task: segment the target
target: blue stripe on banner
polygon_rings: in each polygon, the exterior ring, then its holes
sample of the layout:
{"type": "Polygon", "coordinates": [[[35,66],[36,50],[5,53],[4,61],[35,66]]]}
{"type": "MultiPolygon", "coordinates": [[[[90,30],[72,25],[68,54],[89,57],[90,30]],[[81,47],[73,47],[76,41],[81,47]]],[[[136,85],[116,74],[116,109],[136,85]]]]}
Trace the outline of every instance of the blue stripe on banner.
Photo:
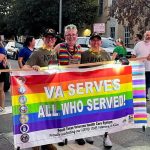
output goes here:
{"type": "Polygon", "coordinates": [[[133,72],[132,75],[145,75],[145,71],[144,73],[142,72],[133,72]]]}
{"type": "MultiPolygon", "coordinates": [[[[109,112],[95,113],[87,115],[82,115],[69,118],[61,119],[63,118],[56,120],[46,120],[39,121],[35,123],[27,123],[29,127],[30,130],[28,131],[30,132],[42,130],[57,128],[63,128],[63,127],[76,125],[88,123],[92,122],[103,121],[117,119],[129,115],[133,114],[133,107],[131,107],[123,110],[119,110],[114,112],[109,112]]],[[[21,124],[19,124],[14,126],[14,134],[20,134],[20,128],[21,124]]]]}
{"type": "Polygon", "coordinates": [[[136,120],[133,122],[138,124],[139,123],[147,123],[147,120],[136,120]]]}
{"type": "Polygon", "coordinates": [[[145,98],[146,96],[146,94],[142,94],[144,95],[133,95],[133,99],[140,98],[145,98]]]}
{"type": "MultiPolygon", "coordinates": [[[[84,108],[82,112],[80,113],[78,113],[80,112],[66,115],[59,115],[62,114],[62,111],[60,111],[58,112],[59,116],[51,117],[38,118],[38,113],[36,113],[28,114],[29,119],[28,123],[33,122],[35,122],[43,120],[50,120],[62,118],[61,119],[69,118],[82,115],[86,115],[98,113],[112,112],[113,114],[113,112],[122,110],[123,112],[126,108],[127,109],[131,107],[133,107],[133,101],[131,100],[127,100],[126,103],[126,105],[122,107],[108,109],[100,110],[102,109],[92,111],[88,111],[86,106],[84,106],[84,108]]],[[[20,115],[15,115],[17,116],[13,116],[13,120],[16,125],[19,124],[20,124],[20,115]]]]}

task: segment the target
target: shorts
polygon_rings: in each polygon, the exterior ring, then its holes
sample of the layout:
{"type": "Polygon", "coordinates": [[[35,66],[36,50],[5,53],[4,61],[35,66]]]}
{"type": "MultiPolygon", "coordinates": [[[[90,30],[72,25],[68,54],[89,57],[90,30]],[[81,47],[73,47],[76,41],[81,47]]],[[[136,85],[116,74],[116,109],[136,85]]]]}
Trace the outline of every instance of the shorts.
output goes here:
{"type": "MultiPolygon", "coordinates": [[[[5,74],[7,73],[3,72],[0,72],[0,82],[4,82],[5,80],[5,74]]],[[[1,63],[0,66],[0,70],[3,69],[5,69],[1,63]]]]}

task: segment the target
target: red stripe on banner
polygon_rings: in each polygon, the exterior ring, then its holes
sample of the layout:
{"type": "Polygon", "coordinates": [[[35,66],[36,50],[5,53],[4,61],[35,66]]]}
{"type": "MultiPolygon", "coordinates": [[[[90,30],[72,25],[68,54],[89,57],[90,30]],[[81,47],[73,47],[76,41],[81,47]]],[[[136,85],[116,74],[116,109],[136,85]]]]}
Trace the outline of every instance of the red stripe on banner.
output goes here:
{"type": "MultiPolygon", "coordinates": [[[[73,84],[76,85],[76,83],[83,83],[83,87],[85,87],[84,83],[87,82],[91,82],[96,81],[99,85],[99,81],[105,80],[109,80],[120,79],[120,84],[129,83],[133,82],[132,81],[132,76],[130,75],[123,75],[125,76],[121,75],[123,76],[106,77],[108,78],[104,77],[106,78],[102,77],[104,78],[97,78],[93,80],[93,79],[80,80],[76,80],[69,82],[71,81],[66,82],[52,83],[44,83],[43,85],[43,81],[41,84],[34,84],[30,85],[32,84],[26,86],[27,92],[26,90],[26,94],[37,93],[43,93],[44,91],[43,87],[46,86],[50,87],[51,86],[57,86],[61,85],[61,86],[63,89],[63,91],[67,91],[68,90],[68,86],[69,84],[73,84]]],[[[14,95],[18,95],[18,90],[20,86],[18,84],[17,86],[13,86],[12,90],[12,94],[14,95]]],[[[34,76],[33,78],[36,80],[34,76]]]]}
{"type": "MultiPolygon", "coordinates": [[[[92,79],[101,77],[101,78],[105,77],[106,78],[114,76],[118,76],[131,74],[131,67],[129,66],[121,66],[123,67],[113,68],[108,68],[91,71],[83,72],[68,72],[56,74],[46,75],[36,75],[36,79],[33,75],[33,78],[30,77],[32,76],[25,76],[26,80],[26,84],[30,85],[31,84],[51,83],[64,82],[70,81],[71,82],[75,80],[75,79],[80,80],[84,80],[88,79],[92,77],[92,79]]],[[[12,83],[15,87],[18,84],[16,79],[17,75],[16,77],[12,77],[11,80],[12,83]]]]}

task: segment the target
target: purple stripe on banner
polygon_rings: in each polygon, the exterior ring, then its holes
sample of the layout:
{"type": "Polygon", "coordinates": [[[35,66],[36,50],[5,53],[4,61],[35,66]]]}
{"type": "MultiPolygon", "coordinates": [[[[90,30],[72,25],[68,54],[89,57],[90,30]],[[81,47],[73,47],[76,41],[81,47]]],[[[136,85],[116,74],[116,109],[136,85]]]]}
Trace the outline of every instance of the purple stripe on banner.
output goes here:
{"type": "Polygon", "coordinates": [[[133,85],[144,84],[145,84],[145,80],[133,80],[133,85]]]}
{"type": "MultiPolygon", "coordinates": [[[[44,121],[39,122],[35,122],[35,123],[28,124],[29,126],[29,132],[33,132],[36,131],[49,129],[56,128],[62,128],[67,126],[71,126],[81,124],[93,122],[106,120],[110,120],[120,118],[126,116],[130,114],[133,114],[133,107],[129,108],[124,109],[126,110],[121,110],[123,109],[113,112],[104,112],[87,115],[82,115],[70,118],[68,118],[61,120],[62,119],[56,120],[47,120],[43,122],[44,121]]],[[[20,134],[20,126],[18,125],[16,126],[14,126],[14,134],[20,134]]]]}

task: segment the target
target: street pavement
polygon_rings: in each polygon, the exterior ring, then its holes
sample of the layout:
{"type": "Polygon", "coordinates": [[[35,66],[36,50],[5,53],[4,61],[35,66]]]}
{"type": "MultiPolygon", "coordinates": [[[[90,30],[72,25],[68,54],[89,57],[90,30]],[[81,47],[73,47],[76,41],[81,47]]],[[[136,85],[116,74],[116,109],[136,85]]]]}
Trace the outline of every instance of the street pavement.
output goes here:
{"type": "MultiPolygon", "coordinates": [[[[143,132],[142,128],[136,129],[132,129],[126,130],[119,132],[111,134],[110,133],[110,137],[113,143],[113,148],[112,146],[111,150],[150,150],[150,120],[148,120],[148,127],[143,132]]],[[[6,94],[6,100],[5,104],[6,108],[6,113],[4,114],[0,114],[0,150],[14,150],[14,144],[12,130],[12,123],[11,96],[10,92],[9,90],[6,94]]],[[[103,146],[103,137],[101,136],[96,136],[98,137],[94,137],[94,145],[85,144],[84,146],[80,146],[76,144],[75,143],[74,141],[70,141],[67,146],[62,147],[56,146],[58,150],[106,150],[103,146]]],[[[13,68],[19,67],[17,65],[17,62],[13,60],[9,60],[11,65],[12,65],[12,69],[13,68]]],[[[148,118],[150,118],[150,101],[148,101],[147,104],[148,118]]],[[[26,150],[31,150],[31,148],[27,148],[29,149],[23,149],[26,150]]]]}

